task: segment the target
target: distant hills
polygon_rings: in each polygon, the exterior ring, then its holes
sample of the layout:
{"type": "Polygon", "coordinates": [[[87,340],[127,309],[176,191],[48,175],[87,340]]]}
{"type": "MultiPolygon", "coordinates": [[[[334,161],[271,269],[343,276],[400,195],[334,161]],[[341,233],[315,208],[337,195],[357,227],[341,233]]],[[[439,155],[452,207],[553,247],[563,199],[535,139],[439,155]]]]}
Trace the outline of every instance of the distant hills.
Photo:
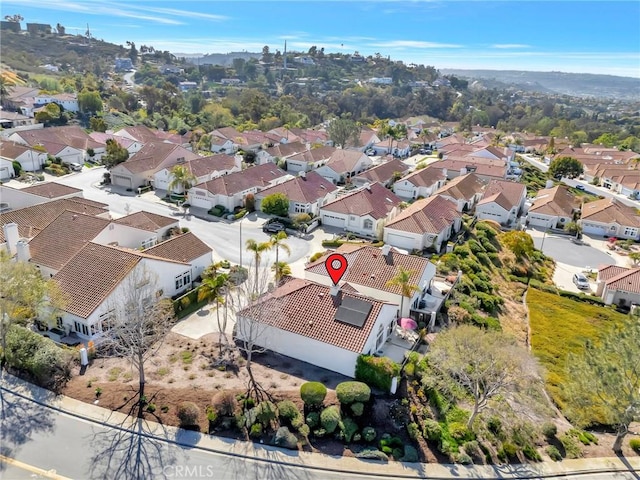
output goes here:
{"type": "Polygon", "coordinates": [[[503,88],[507,86],[512,86],[522,90],[561,94],[583,97],[590,96],[604,98],[613,98],[623,100],[638,100],[640,96],[640,78],[624,77],[609,75],[569,73],[557,72],[536,72],[512,70],[476,70],[454,69],[441,69],[440,72],[444,74],[451,74],[471,80],[477,79],[484,86],[488,88],[503,88]]]}

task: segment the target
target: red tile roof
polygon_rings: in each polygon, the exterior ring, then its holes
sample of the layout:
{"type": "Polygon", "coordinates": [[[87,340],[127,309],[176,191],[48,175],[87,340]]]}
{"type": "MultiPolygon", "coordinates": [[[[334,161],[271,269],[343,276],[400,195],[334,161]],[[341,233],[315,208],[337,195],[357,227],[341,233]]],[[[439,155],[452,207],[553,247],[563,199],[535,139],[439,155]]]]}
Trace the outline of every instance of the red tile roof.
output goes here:
{"type": "Polygon", "coordinates": [[[472,173],[457,177],[436,191],[436,194],[448,196],[457,200],[469,200],[475,195],[482,192],[486,186],[486,183],[479,178],[476,174],[472,173]]]}
{"type": "Polygon", "coordinates": [[[496,202],[497,203],[506,210],[511,210],[512,207],[518,206],[526,194],[526,186],[519,183],[506,180],[491,180],[485,189],[482,199],[477,203],[480,205],[492,202],[496,202]]]}
{"type": "Polygon", "coordinates": [[[415,186],[430,187],[438,182],[446,179],[446,175],[443,173],[443,169],[430,165],[426,167],[415,171],[403,178],[402,180],[409,182],[415,186]]]}
{"type": "Polygon", "coordinates": [[[51,145],[52,149],[59,151],[61,150],[60,146],[69,146],[81,150],[85,150],[89,148],[99,148],[105,146],[91,138],[80,126],[62,126],[60,127],[51,127],[39,129],[27,130],[22,130],[15,133],[21,137],[25,142],[31,146],[42,144],[49,151],[46,145],[51,145]]]}
{"type": "Polygon", "coordinates": [[[326,164],[330,168],[337,173],[348,173],[356,170],[356,167],[360,159],[364,157],[368,159],[364,153],[354,150],[337,149],[335,150],[326,164]]]}
{"type": "Polygon", "coordinates": [[[211,156],[196,158],[185,163],[185,166],[197,177],[204,176],[216,171],[232,170],[236,165],[234,156],[225,154],[216,154],[211,156]]]}
{"type": "Polygon", "coordinates": [[[142,253],[181,262],[189,263],[199,258],[204,255],[211,254],[212,249],[192,233],[189,232],[184,234],[178,235],[171,238],[152,247],[145,249],[142,253]]]}
{"type": "Polygon", "coordinates": [[[581,219],[608,224],[616,222],[619,225],[637,228],[640,227],[640,217],[637,213],[636,209],[621,203],[613,198],[606,198],[583,204],[582,208],[581,219]]]}
{"type": "Polygon", "coordinates": [[[549,189],[543,189],[538,191],[532,206],[528,209],[531,212],[547,215],[555,216],[572,217],[574,210],[579,207],[579,203],[575,196],[569,192],[568,187],[559,185],[549,189]]]}
{"type": "Polygon", "coordinates": [[[605,281],[606,285],[609,289],[622,291],[632,293],[640,294],[640,267],[632,268],[625,268],[621,271],[615,272],[623,267],[615,267],[617,268],[601,269],[599,273],[600,278],[605,281]]]}
{"type": "Polygon", "coordinates": [[[404,231],[416,234],[430,233],[431,234],[438,234],[454,223],[455,219],[462,217],[457,211],[457,205],[449,199],[436,195],[428,198],[416,201],[400,213],[391,221],[386,224],[385,228],[404,231]]]}
{"type": "Polygon", "coordinates": [[[171,155],[177,152],[176,158],[182,157],[187,161],[200,158],[198,155],[190,151],[179,145],[157,141],[153,141],[145,144],[142,149],[137,152],[126,161],[118,165],[123,167],[128,171],[132,173],[142,173],[148,171],[152,171],[156,169],[171,155]]]}
{"type": "MultiPolygon", "coordinates": [[[[362,327],[355,326],[335,320],[335,316],[339,305],[332,296],[329,287],[300,279],[293,278],[280,287],[260,299],[261,318],[257,320],[276,328],[316,340],[323,343],[354,352],[362,353],[366,343],[372,333],[372,329],[384,303],[347,291],[341,291],[342,298],[352,298],[370,303],[372,307],[362,327]]],[[[246,317],[251,314],[251,307],[242,311],[237,315],[246,317]]]]}
{"type": "Polygon", "coordinates": [[[214,194],[218,194],[226,196],[232,196],[240,192],[254,188],[263,188],[269,185],[269,183],[288,174],[273,163],[267,163],[255,166],[201,183],[194,187],[204,189],[214,194]]]}
{"type": "Polygon", "coordinates": [[[178,226],[179,222],[177,219],[145,211],[140,211],[115,220],[114,223],[115,223],[153,232],[156,232],[161,229],[173,225],[178,226]]]}
{"type": "Polygon", "coordinates": [[[393,159],[369,169],[355,176],[355,178],[361,178],[373,183],[374,182],[379,182],[384,184],[390,181],[396,172],[403,174],[409,170],[408,166],[398,159],[393,159]]]}
{"type": "Polygon", "coordinates": [[[290,201],[306,204],[307,203],[314,203],[323,198],[329,193],[333,192],[338,189],[333,183],[327,180],[315,172],[306,172],[304,177],[299,176],[269,188],[260,191],[259,197],[263,198],[274,193],[284,193],[290,201]]]}
{"type": "Polygon", "coordinates": [[[47,182],[38,184],[23,188],[21,191],[47,198],[56,198],[81,193],[81,189],[76,188],[53,182],[47,182]]]}
{"type": "Polygon", "coordinates": [[[289,158],[292,160],[299,161],[303,161],[309,163],[314,163],[328,160],[331,156],[337,149],[335,147],[327,146],[321,146],[323,147],[313,148],[304,152],[294,155],[289,158]]]}
{"type": "Polygon", "coordinates": [[[368,187],[357,190],[352,193],[343,196],[321,207],[321,210],[331,212],[360,216],[369,215],[375,219],[381,219],[386,217],[402,200],[392,192],[379,183],[373,183],[368,187]]]}

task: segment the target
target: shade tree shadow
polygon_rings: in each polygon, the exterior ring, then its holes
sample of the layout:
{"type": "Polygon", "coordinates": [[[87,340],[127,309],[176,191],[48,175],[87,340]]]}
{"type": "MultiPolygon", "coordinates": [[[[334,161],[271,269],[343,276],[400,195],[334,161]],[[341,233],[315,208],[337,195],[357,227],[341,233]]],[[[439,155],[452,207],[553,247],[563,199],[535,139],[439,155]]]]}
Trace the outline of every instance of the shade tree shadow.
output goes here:
{"type": "Polygon", "coordinates": [[[291,462],[295,464],[284,463],[279,453],[286,454],[298,457],[298,451],[277,450],[265,449],[265,455],[260,457],[256,457],[249,459],[243,456],[238,455],[232,456],[227,456],[225,478],[237,480],[308,480],[312,478],[312,470],[306,468],[303,462],[298,458],[291,462]]]}

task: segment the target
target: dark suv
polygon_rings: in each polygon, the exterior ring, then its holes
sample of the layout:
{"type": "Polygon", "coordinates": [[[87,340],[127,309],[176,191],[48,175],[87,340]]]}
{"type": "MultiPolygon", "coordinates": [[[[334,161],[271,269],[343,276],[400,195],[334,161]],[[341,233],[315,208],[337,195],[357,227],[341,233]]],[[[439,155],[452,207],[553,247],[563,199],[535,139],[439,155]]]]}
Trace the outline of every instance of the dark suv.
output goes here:
{"type": "Polygon", "coordinates": [[[265,224],[263,227],[263,232],[268,233],[277,233],[285,230],[285,226],[281,223],[276,222],[272,222],[272,223],[265,224]]]}

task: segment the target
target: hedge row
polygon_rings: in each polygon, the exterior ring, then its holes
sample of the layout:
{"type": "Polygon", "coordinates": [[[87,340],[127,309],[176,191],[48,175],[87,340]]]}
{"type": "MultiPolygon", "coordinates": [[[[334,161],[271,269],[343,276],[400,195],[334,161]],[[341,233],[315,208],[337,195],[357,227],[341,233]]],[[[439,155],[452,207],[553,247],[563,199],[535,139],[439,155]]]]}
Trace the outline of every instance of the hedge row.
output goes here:
{"type": "Polygon", "coordinates": [[[357,360],[355,371],[355,379],[365,383],[371,387],[378,388],[386,392],[390,391],[393,377],[399,376],[400,372],[400,365],[387,357],[376,357],[369,355],[360,355],[357,360]]]}

